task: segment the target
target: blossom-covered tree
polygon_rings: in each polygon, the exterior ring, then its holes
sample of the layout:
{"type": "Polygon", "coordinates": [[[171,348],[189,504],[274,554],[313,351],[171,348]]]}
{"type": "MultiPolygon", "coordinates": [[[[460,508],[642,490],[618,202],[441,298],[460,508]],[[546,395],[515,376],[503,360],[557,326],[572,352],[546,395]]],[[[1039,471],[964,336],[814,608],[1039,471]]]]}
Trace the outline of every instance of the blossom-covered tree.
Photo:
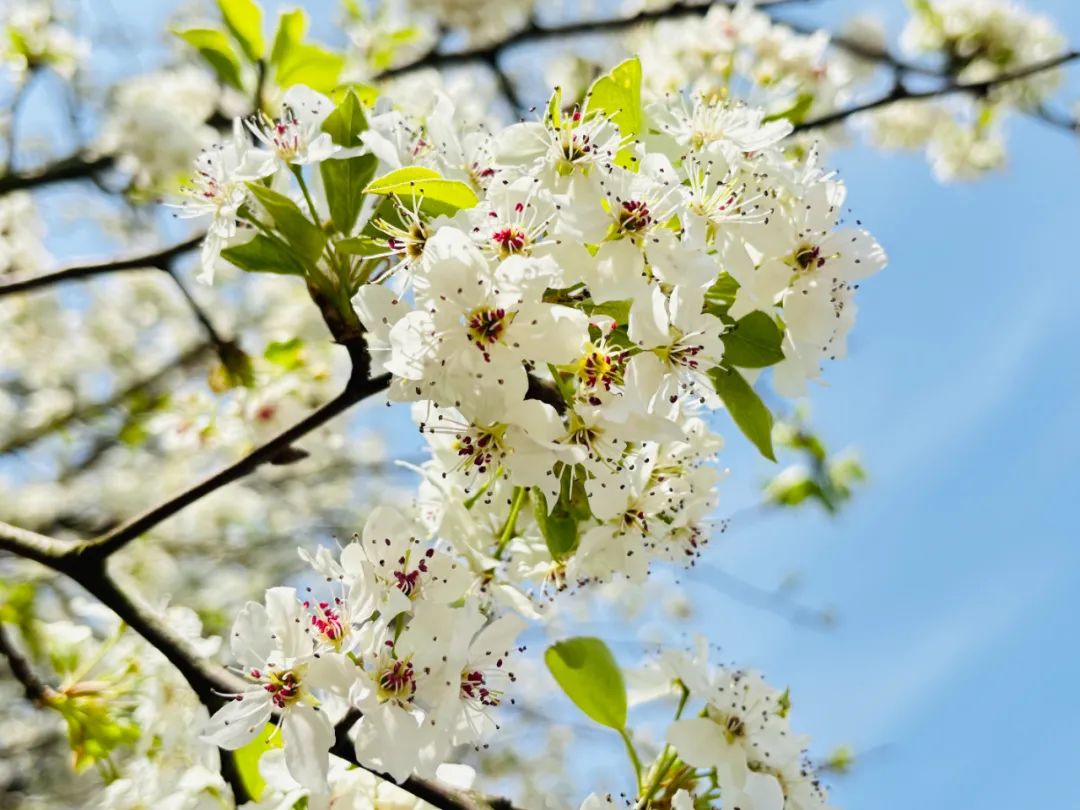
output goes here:
{"type": "Polygon", "coordinates": [[[626,2],[607,16],[557,19],[531,0],[343,2],[337,46],[312,41],[303,9],[267,14],[255,0],[228,0],[177,11],[169,53],[149,72],[112,78],[95,58],[108,49],[63,2],[12,0],[0,13],[0,54],[7,100],[5,172],[0,175],[0,552],[0,650],[7,666],[0,712],[0,751],[42,775],[0,772],[5,791],[43,806],[316,808],[428,803],[443,808],[550,806],[810,810],[831,805],[789,691],[710,652],[710,638],[651,646],[641,662],[614,656],[611,638],[571,630],[674,595],[662,572],[709,564],[711,539],[723,530],[724,434],[775,461],[778,450],[806,455],[765,487],[762,509],[813,502],[838,510],[863,474],[853,457],[832,458],[788,402],[807,394],[845,354],[860,284],[885,268],[887,253],[851,211],[828,156],[854,133],[885,149],[923,149],[941,180],[974,178],[1003,162],[1002,120],[1026,115],[1075,131],[1078,124],[1055,106],[1061,67],[1077,58],[1049,21],[1003,0],[916,1],[897,51],[867,19],[836,35],[784,21],[785,2],[626,2]],[[625,744],[626,777],[580,785],[564,771],[558,739],[516,748],[513,726],[544,734],[553,689],[625,744]],[[56,266],[60,207],[87,221],[92,244],[120,243],[117,258],[56,266]],[[24,139],[25,119],[53,96],[70,100],[73,147],[24,139]],[[409,416],[425,447],[407,457],[404,438],[382,435],[370,400],[409,416]],[[632,727],[629,706],[664,717],[658,740],[632,727]],[[536,75],[510,72],[508,53],[532,53],[536,75]]]}

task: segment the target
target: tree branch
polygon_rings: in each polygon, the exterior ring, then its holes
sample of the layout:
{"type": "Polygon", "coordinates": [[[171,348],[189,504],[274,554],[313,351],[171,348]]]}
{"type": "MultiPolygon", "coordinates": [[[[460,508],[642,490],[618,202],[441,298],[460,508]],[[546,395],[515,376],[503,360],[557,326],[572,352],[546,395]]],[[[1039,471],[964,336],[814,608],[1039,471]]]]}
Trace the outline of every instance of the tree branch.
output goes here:
{"type": "Polygon", "coordinates": [[[0,285],[0,298],[13,294],[30,291],[68,281],[87,278],[109,273],[145,269],[161,269],[178,256],[198,248],[202,242],[205,234],[199,234],[155,252],[117,259],[95,264],[72,265],[46,274],[10,282],[0,285]]]}
{"type": "Polygon", "coordinates": [[[40,703],[54,691],[34,672],[30,663],[17,648],[12,638],[1,622],[0,625],[0,652],[7,660],[13,676],[23,687],[26,699],[34,703],[40,703]]]}
{"type": "MultiPolygon", "coordinates": [[[[551,40],[593,34],[614,33],[662,20],[704,16],[713,6],[735,7],[734,0],[719,0],[715,2],[695,4],[679,2],[665,8],[642,11],[633,16],[587,20],[552,26],[541,26],[533,21],[502,39],[486,45],[453,51],[441,51],[436,48],[414,60],[385,70],[375,76],[376,80],[391,78],[426,68],[440,68],[478,62],[492,64],[504,51],[520,46],[551,40]]],[[[758,0],[756,8],[777,7],[805,0],[758,0]]]]}
{"type": "Polygon", "coordinates": [[[921,100],[961,93],[979,95],[987,93],[994,88],[1050,70],[1080,58],[1080,51],[1069,51],[1055,57],[1030,64],[1016,70],[983,80],[970,82],[950,81],[940,87],[917,91],[908,90],[902,81],[897,81],[888,93],[878,97],[797,125],[793,131],[798,132],[829,126],[841,122],[854,115],[876,109],[901,100],[921,100]]]}
{"type": "Polygon", "coordinates": [[[112,156],[91,156],[81,151],[25,172],[7,174],[0,176],[0,195],[20,190],[24,190],[70,180],[89,179],[113,167],[115,160],[112,156]]]}
{"type": "Polygon", "coordinates": [[[133,381],[104,400],[75,408],[37,427],[22,433],[10,439],[4,445],[0,445],[0,455],[11,453],[24,448],[76,421],[87,421],[98,417],[121,404],[136,393],[155,387],[174,372],[193,363],[205,354],[211,347],[210,341],[202,341],[194,345],[156,371],[149,375],[133,381]]]}
{"type": "Polygon", "coordinates": [[[232,465],[212,475],[190,488],[118,526],[104,535],[80,547],[74,554],[79,557],[102,559],[191,504],[222,487],[253,472],[263,464],[272,463],[295,442],[368,396],[386,388],[389,382],[389,375],[366,379],[366,364],[361,368],[355,367],[345,390],[338,396],[232,465]]]}

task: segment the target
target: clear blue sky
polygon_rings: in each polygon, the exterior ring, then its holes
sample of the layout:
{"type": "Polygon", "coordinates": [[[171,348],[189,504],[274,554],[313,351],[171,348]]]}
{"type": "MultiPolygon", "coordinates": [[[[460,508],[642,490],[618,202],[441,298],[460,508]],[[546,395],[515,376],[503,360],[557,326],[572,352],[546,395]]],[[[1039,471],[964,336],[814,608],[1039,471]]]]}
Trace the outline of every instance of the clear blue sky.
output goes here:
{"type": "MultiPolygon", "coordinates": [[[[801,603],[835,608],[840,623],[828,632],[807,629],[716,595],[700,572],[683,580],[705,607],[701,625],[732,659],[762,668],[774,682],[791,684],[798,726],[814,734],[819,753],[841,743],[871,751],[850,776],[832,781],[838,806],[879,810],[1006,810],[1073,806],[1080,751],[1073,736],[1080,712],[1073,690],[1080,677],[1075,625],[1080,609],[1080,550],[1074,512],[1080,439],[1073,414],[1080,391],[1077,236],[1080,231],[1080,141],[1036,123],[1016,120],[1009,127],[1009,167],[977,184],[941,186],[919,155],[887,154],[857,146],[831,156],[850,186],[849,203],[891,254],[888,270],[863,285],[851,357],[828,370],[828,385],[813,396],[813,422],[832,446],[857,445],[873,480],[836,521],[809,510],[733,528],[713,549],[711,561],[767,588],[798,571],[801,603]]],[[[735,471],[723,494],[732,509],[746,504],[768,471],[729,427],[730,447],[725,460],[735,471]]],[[[855,11],[877,11],[895,29],[904,12],[900,1],[822,0],[790,14],[833,26],[855,11]]],[[[1027,5],[1053,15],[1074,46],[1080,46],[1080,6],[1072,0],[1033,0],[1027,5]]],[[[154,21],[140,2],[113,0],[112,7],[136,30],[154,21]]],[[[303,4],[320,11],[333,5],[321,0],[303,4]]],[[[75,250],[92,252],[84,240],[75,250]]]]}

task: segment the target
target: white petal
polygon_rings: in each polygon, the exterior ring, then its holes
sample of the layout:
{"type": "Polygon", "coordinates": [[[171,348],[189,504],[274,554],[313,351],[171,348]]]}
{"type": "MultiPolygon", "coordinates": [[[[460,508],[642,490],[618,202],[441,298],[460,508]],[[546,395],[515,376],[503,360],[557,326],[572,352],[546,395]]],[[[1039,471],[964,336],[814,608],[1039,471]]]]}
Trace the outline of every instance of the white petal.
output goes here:
{"type": "Polygon", "coordinates": [[[234,750],[244,746],[258,735],[269,721],[272,713],[270,696],[261,689],[257,689],[245,694],[239,699],[230,700],[211,717],[199,739],[228,750],[234,750]]]}
{"type": "Polygon", "coordinates": [[[334,730],[325,713],[307,705],[298,703],[286,712],[282,727],[286,766],[291,776],[301,785],[317,792],[328,791],[327,778],[329,763],[329,750],[334,740],[334,730]]]}

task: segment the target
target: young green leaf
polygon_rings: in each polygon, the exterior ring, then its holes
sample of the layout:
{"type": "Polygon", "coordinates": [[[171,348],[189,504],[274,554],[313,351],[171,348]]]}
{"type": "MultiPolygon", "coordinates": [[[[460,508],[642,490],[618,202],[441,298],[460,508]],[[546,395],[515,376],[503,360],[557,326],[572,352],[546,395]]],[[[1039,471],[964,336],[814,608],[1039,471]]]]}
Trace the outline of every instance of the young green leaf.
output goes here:
{"type": "Polygon", "coordinates": [[[331,138],[334,143],[344,147],[358,146],[359,135],[368,128],[367,119],[360,100],[355,91],[350,88],[333,112],[327,117],[322,126],[322,130],[330,134],[331,138]]]}
{"type": "Polygon", "coordinates": [[[291,199],[258,183],[247,183],[249,189],[271,216],[277,229],[292,249],[296,251],[301,262],[306,265],[312,265],[316,263],[324,248],[327,240],[325,233],[307,218],[291,199]]]}
{"type": "Polygon", "coordinates": [[[626,690],[622,674],[611,652],[602,640],[591,637],[575,637],[555,644],[547,649],[544,657],[549,670],[561,688],[580,710],[596,722],[621,732],[625,727],[627,718],[627,701],[626,690]]]}
{"type": "Polygon", "coordinates": [[[364,199],[364,189],[371,180],[376,170],[378,161],[374,155],[367,154],[350,158],[325,160],[320,165],[320,172],[322,177],[333,227],[338,233],[349,234],[354,227],[364,199]]]}
{"type": "Polygon", "coordinates": [[[281,14],[271,51],[270,63],[275,69],[274,81],[284,89],[296,84],[303,84],[319,92],[328,93],[336,87],[344,64],[344,57],[319,46],[302,42],[308,26],[308,17],[301,8],[281,14]]]}
{"type": "Polygon", "coordinates": [[[554,509],[549,513],[545,494],[538,488],[531,489],[531,498],[533,506],[534,518],[549,550],[554,560],[561,561],[570,556],[577,547],[579,542],[578,521],[560,501],[556,503],[554,509]]]}
{"type": "Polygon", "coordinates": [[[723,335],[724,351],[723,359],[726,365],[744,368],[758,368],[767,367],[780,362],[784,357],[781,347],[783,334],[772,317],[761,311],[754,311],[742,318],[729,328],[723,335]]]}
{"type": "Polygon", "coordinates": [[[216,73],[221,81],[239,90],[244,90],[239,59],[227,37],[223,32],[215,29],[189,29],[175,32],[178,36],[198,51],[202,57],[216,73]]]}
{"type": "MultiPolygon", "coordinates": [[[[633,139],[640,133],[642,126],[641,79],[642,75],[640,61],[636,56],[619,64],[609,73],[598,78],[587,93],[585,107],[587,112],[597,111],[609,117],[618,127],[623,138],[627,140],[633,139]]],[[[636,158],[628,145],[619,151],[614,160],[617,164],[630,170],[636,170],[636,158]]]]}
{"type": "Polygon", "coordinates": [[[436,171],[422,167],[407,167],[393,171],[371,183],[365,190],[366,193],[397,196],[404,201],[419,199],[421,209],[432,216],[451,215],[459,210],[473,207],[479,202],[475,192],[463,182],[445,179],[436,171]]]}
{"type": "Polygon", "coordinates": [[[717,367],[708,372],[716,391],[738,427],[766,458],[775,461],[771,435],[773,420],[771,413],[754,390],[739,372],[725,367],[717,367]]]}
{"type": "Polygon", "coordinates": [[[262,732],[249,743],[238,749],[227,754],[233,756],[236,769],[244,786],[253,800],[258,801],[266,787],[266,783],[259,770],[259,762],[263,754],[272,749],[281,747],[282,735],[278,734],[276,726],[272,724],[267,724],[262,732]]]}
{"type": "Polygon", "coordinates": [[[598,111],[609,117],[619,128],[622,135],[627,138],[632,138],[640,134],[642,123],[641,87],[641,63],[636,56],[619,64],[609,73],[597,79],[587,93],[585,111],[598,111]]]}
{"type": "Polygon", "coordinates": [[[273,43],[269,62],[276,67],[280,65],[289,51],[301,42],[307,29],[308,21],[306,13],[298,8],[291,11],[281,13],[273,43]]]}
{"type": "Polygon", "coordinates": [[[283,274],[305,275],[305,270],[285,245],[259,233],[251,241],[225,248],[221,254],[222,258],[247,272],[263,272],[283,274]]]}
{"type": "Polygon", "coordinates": [[[225,26],[250,61],[255,62],[265,55],[265,43],[262,30],[262,9],[255,0],[217,0],[225,26]]]}
{"type": "Polygon", "coordinates": [[[388,247],[386,242],[362,234],[358,236],[339,240],[334,243],[336,251],[348,255],[371,256],[387,253],[388,247]]]}
{"type": "Polygon", "coordinates": [[[264,351],[264,357],[267,361],[287,370],[293,370],[303,365],[303,350],[304,344],[302,339],[297,336],[287,341],[277,341],[269,343],[264,351]]]}
{"type": "Polygon", "coordinates": [[[299,84],[305,85],[318,92],[328,93],[336,86],[345,64],[344,57],[320,46],[308,43],[298,43],[288,50],[278,66],[275,80],[281,87],[286,88],[299,84]]]}

